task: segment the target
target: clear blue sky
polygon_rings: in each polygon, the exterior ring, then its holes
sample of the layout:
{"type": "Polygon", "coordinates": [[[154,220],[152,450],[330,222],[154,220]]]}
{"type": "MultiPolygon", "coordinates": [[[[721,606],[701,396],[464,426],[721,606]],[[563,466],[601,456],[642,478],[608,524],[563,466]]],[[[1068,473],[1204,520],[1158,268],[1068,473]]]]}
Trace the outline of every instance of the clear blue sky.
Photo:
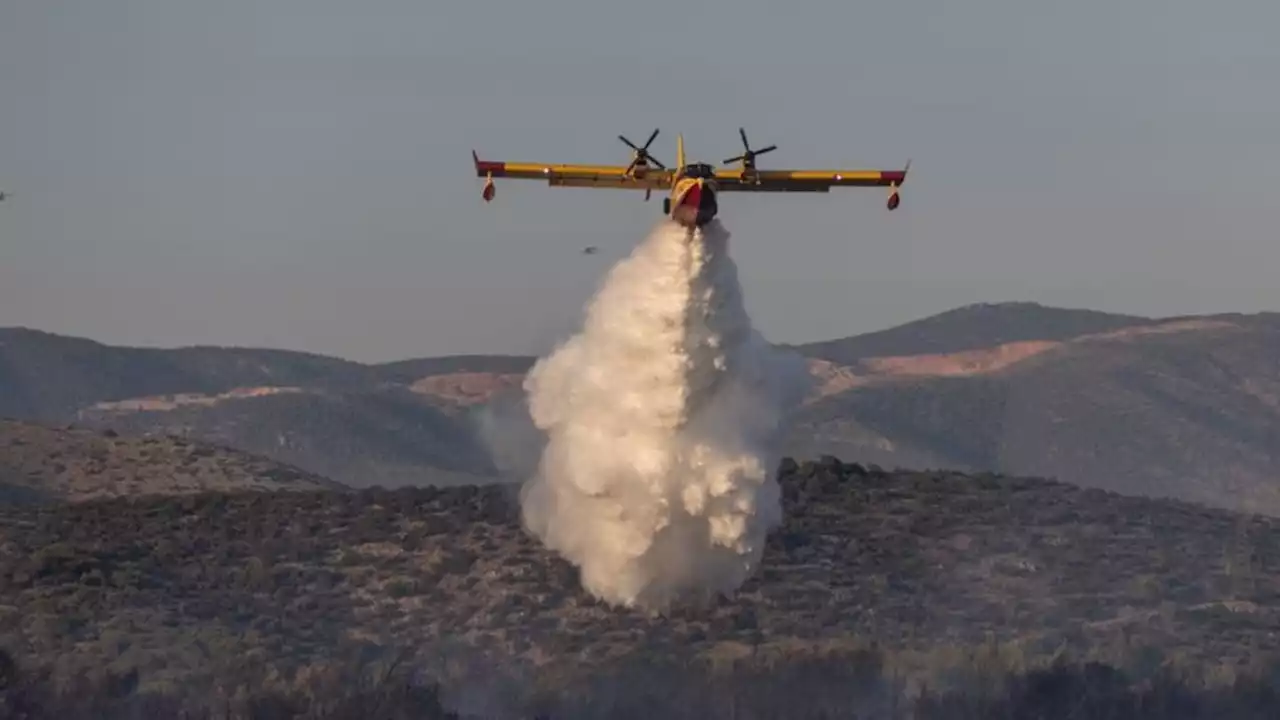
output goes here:
{"type": "Polygon", "coordinates": [[[1280,141],[1279,4],[1262,0],[1029,3],[1012,0],[846,2],[515,0],[500,2],[280,0],[11,0],[0,3],[0,187],[15,194],[0,206],[0,325],[25,325],[117,343],[156,345],[207,343],[277,346],[374,361],[426,354],[541,351],[573,326],[603,272],[649,230],[661,208],[635,193],[549,188],[536,182],[503,181],[494,204],[484,205],[469,162],[472,147],[488,159],[626,163],[618,132],[640,141],[660,125],[657,152],[670,159],[680,130],[693,158],[716,162],[737,153],[740,123],[757,145],[779,144],[768,165],[896,167],[915,159],[901,209],[887,213],[880,190],[850,190],[825,196],[731,197],[721,202],[750,310],[767,337],[789,343],[874,330],[969,302],[1023,300],[1148,314],[1280,310],[1280,141]]]}

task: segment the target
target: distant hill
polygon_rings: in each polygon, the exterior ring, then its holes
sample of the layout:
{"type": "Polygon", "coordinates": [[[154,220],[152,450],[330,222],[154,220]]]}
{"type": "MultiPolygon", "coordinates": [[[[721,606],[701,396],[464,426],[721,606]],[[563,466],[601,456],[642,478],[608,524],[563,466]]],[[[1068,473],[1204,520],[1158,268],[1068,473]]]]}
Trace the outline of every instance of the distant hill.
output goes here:
{"type": "Polygon", "coordinates": [[[879,373],[849,370],[835,391],[808,406],[792,430],[794,443],[809,452],[826,452],[908,466],[944,466],[1052,476],[1066,481],[1128,493],[1176,497],[1239,510],[1280,514],[1280,326],[1271,315],[1248,318],[1172,320],[1054,342],[1012,344],[965,355],[880,359],[871,363],[879,373]]]}
{"type": "Polygon", "coordinates": [[[107,403],[86,409],[77,415],[78,421],[133,433],[161,431],[210,441],[268,456],[357,487],[444,484],[482,481],[496,472],[486,450],[466,421],[441,409],[438,403],[402,387],[349,392],[306,389],[228,398],[212,402],[139,407],[107,403]]]}
{"type": "MultiPolygon", "coordinates": [[[[799,455],[830,453],[892,467],[949,467],[1042,475],[1100,487],[1190,499],[1219,506],[1280,514],[1280,444],[1276,436],[1280,313],[1152,318],[1016,302],[966,306],[874,333],[793,347],[808,357],[819,388],[791,427],[787,451],[799,455]]],[[[191,436],[259,453],[357,487],[487,482],[501,479],[497,468],[510,458],[493,457],[480,432],[482,416],[500,398],[504,413],[524,413],[514,398],[534,358],[518,356],[457,356],[368,365],[304,353],[246,348],[126,349],[24,329],[0,330],[0,413],[27,419],[191,436]]]]}
{"type": "Polygon", "coordinates": [[[1150,318],[1089,310],[1053,308],[1030,302],[1006,302],[968,305],[884,330],[840,339],[791,346],[803,355],[845,365],[853,365],[866,358],[954,353],[1026,341],[1061,341],[1084,335],[1149,324],[1157,321],[1150,318]]]}
{"type": "Polygon", "coordinates": [[[494,478],[494,467],[465,417],[469,406],[488,397],[493,388],[511,385],[534,359],[473,356],[418,359],[380,365],[368,365],[308,353],[258,348],[189,347],[168,349],[121,347],[24,328],[0,328],[0,415],[49,423],[74,422],[133,433],[147,432],[188,436],[228,445],[264,455],[355,486],[473,482],[494,478]],[[503,372],[516,372],[515,380],[496,375],[503,372]]]}
{"type": "Polygon", "coordinates": [[[0,415],[60,422],[74,416],[77,411],[98,402],[186,393],[219,395],[238,388],[267,387],[309,387],[336,389],[364,387],[377,382],[376,372],[368,366],[339,359],[292,351],[245,348],[193,347],[170,349],[121,347],[24,328],[0,328],[0,415]]]}
{"type": "Polygon", "coordinates": [[[522,374],[529,371],[537,358],[526,356],[492,355],[462,355],[411,359],[372,366],[378,377],[384,381],[409,384],[424,377],[460,374],[522,374]]]}
{"type": "Polygon", "coordinates": [[[17,504],[53,500],[81,501],[131,495],[175,495],[214,491],[273,490],[339,490],[343,485],[272,460],[224,447],[169,437],[124,437],[113,431],[50,427],[10,420],[0,420],[0,504],[17,504]]]}

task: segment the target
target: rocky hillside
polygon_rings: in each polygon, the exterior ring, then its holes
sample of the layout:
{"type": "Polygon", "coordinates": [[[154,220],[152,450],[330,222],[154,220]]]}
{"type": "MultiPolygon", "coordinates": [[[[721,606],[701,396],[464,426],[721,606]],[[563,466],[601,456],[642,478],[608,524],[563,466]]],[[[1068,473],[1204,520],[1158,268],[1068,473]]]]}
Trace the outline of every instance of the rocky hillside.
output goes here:
{"type": "Polygon", "coordinates": [[[169,498],[117,498],[0,513],[0,643],[24,666],[50,666],[64,674],[113,672],[129,675],[135,692],[217,693],[215,683],[256,677],[296,688],[324,683],[333,664],[353,657],[386,658],[442,677],[454,703],[499,716],[526,717],[598,673],[616,673],[613,685],[588,685],[600,700],[678,704],[675,684],[688,673],[662,670],[697,661],[721,667],[743,662],[770,670],[760,681],[795,718],[840,698],[843,711],[905,688],[969,686],[981,672],[1021,672],[1065,658],[1106,660],[1140,684],[1174,667],[1215,685],[1261,671],[1280,651],[1280,521],[1127,496],[1041,480],[943,472],[885,472],[830,460],[781,466],[786,525],[771,536],[760,572],[733,597],[656,616],[601,605],[579,589],[575,569],[544,550],[519,529],[512,492],[500,486],[299,493],[204,494],[169,498]],[[871,653],[883,658],[884,685],[877,674],[850,660],[871,653]]]}
{"type": "Polygon", "coordinates": [[[270,457],[355,486],[392,486],[482,482],[495,471],[487,451],[463,415],[465,407],[440,407],[443,402],[402,387],[343,392],[298,388],[191,401],[150,400],[141,409],[136,401],[97,404],[77,414],[76,422],[137,434],[158,431],[202,439],[270,457]]]}
{"type": "MultiPolygon", "coordinates": [[[[791,428],[787,452],[808,456],[830,453],[893,467],[939,467],[1040,475],[1124,492],[1176,497],[1236,509],[1280,515],[1280,316],[1274,313],[1157,319],[1019,303],[966,306],[879,332],[792,348],[807,355],[819,387],[791,428]]],[[[489,482],[512,460],[487,442],[481,430],[493,411],[514,420],[510,435],[529,445],[530,427],[519,406],[520,383],[534,358],[471,356],[419,359],[373,366],[285,351],[226,348],[135,349],[114,347],[27,330],[0,330],[0,414],[125,431],[179,434],[244,449],[359,487],[489,482]]]]}
{"type": "Polygon", "coordinates": [[[47,423],[75,423],[132,434],[151,433],[185,436],[260,454],[354,486],[446,484],[492,480],[496,469],[467,416],[469,408],[488,399],[496,391],[516,384],[533,359],[471,356],[419,359],[381,365],[367,365],[304,353],[266,349],[201,347],[166,349],[119,347],[22,328],[0,329],[0,415],[47,423]]]}
{"type": "Polygon", "coordinates": [[[1053,476],[1065,481],[1132,494],[1175,497],[1246,511],[1280,515],[1280,314],[1177,319],[1053,341],[1025,341],[964,353],[863,359],[852,366],[824,367],[827,392],[809,405],[792,429],[793,448],[916,467],[950,467],[1053,476]]]}
{"type": "Polygon", "coordinates": [[[947,355],[1028,342],[1069,340],[1076,337],[1150,324],[1157,321],[1151,318],[1081,309],[1049,308],[1030,301],[968,305],[880,331],[844,338],[791,346],[806,356],[846,366],[871,358],[947,355]]]}
{"type": "Polygon", "coordinates": [[[0,419],[0,503],[15,504],[53,500],[83,501],[124,496],[192,494],[211,491],[332,490],[342,488],[340,484],[272,460],[233,449],[171,437],[124,437],[113,431],[49,427],[25,422],[0,419]]]}

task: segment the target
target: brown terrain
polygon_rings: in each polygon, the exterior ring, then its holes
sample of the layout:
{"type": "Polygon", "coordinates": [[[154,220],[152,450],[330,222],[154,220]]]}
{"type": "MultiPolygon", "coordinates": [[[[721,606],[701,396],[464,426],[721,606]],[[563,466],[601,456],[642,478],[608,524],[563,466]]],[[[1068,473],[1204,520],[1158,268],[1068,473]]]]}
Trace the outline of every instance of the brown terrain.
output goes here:
{"type": "Polygon", "coordinates": [[[1177,319],[1083,335],[1065,340],[1015,343],[984,350],[935,355],[864,358],[824,368],[829,392],[814,399],[793,428],[793,442],[810,452],[827,452],[910,466],[940,466],[1053,476],[1066,481],[1133,494],[1175,497],[1252,512],[1280,514],[1280,362],[1280,323],[1272,316],[1177,319]]]}
{"type": "Polygon", "coordinates": [[[1150,324],[1097,333],[1085,334],[1062,341],[1026,341],[1006,343],[992,347],[945,353],[861,358],[851,367],[820,359],[810,359],[811,372],[821,383],[806,401],[810,403],[857,388],[914,378],[957,378],[993,375],[1042,354],[1076,345],[1113,342],[1118,343],[1135,342],[1146,336],[1162,334],[1241,330],[1241,326],[1226,321],[1208,320],[1172,320],[1167,322],[1150,324]]]}
{"type": "Polygon", "coordinates": [[[341,488],[341,484],[275,461],[236,450],[172,437],[123,437],[112,431],[49,427],[23,422],[0,420],[0,499],[11,502],[57,499],[76,502],[122,496],[191,494],[212,491],[320,490],[341,488]]]}
{"type": "Polygon", "coordinates": [[[344,667],[374,661],[442,680],[445,704],[478,717],[737,717],[726,692],[761,717],[815,717],[822,708],[880,718],[1062,717],[1091,703],[1112,703],[1088,717],[1165,717],[1174,704],[1188,717],[1265,717],[1277,696],[1240,683],[1280,666],[1280,521],[1168,501],[1129,497],[1044,480],[944,472],[886,472],[829,459],[780,465],[786,524],[771,535],[760,571],[736,595],[655,615],[603,605],[581,591],[575,569],[540,546],[519,528],[512,490],[503,486],[119,497],[0,510],[0,642],[21,667],[51,671],[48,687],[86,687],[62,698],[88,717],[112,717],[103,709],[158,696],[185,698],[213,716],[258,696],[254,717],[287,717],[285,701],[308,704],[316,717],[378,716],[369,706],[342,716],[316,710],[368,686],[344,667]],[[1082,687],[1027,691],[1017,677],[1092,660],[1082,687]],[[1208,699],[1210,693],[1235,693],[1231,715],[1208,699]],[[912,697],[934,713],[904,714],[912,697]]]}
{"type": "Polygon", "coordinates": [[[505,373],[456,372],[424,377],[414,382],[409,386],[412,391],[437,401],[451,408],[464,408],[489,402],[498,395],[520,389],[524,378],[523,374],[505,373]]]}
{"type": "MultiPolygon", "coordinates": [[[[1180,498],[1227,508],[1280,515],[1280,314],[1226,315],[1159,319],[1011,302],[960,308],[875,333],[790,348],[807,356],[818,386],[790,427],[787,453],[803,456],[833,454],[891,467],[956,469],[1037,475],[1129,493],[1180,498]]],[[[74,422],[123,432],[183,435],[252,452],[358,487],[489,482],[502,479],[505,465],[481,431],[487,413],[509,406],[534,358],[477,356],[430,358],[371,366],[302,353],[230,348],[141,349],[116,347],[28,330],[0,330],[0,415],[56,423],[74,422]]]]}

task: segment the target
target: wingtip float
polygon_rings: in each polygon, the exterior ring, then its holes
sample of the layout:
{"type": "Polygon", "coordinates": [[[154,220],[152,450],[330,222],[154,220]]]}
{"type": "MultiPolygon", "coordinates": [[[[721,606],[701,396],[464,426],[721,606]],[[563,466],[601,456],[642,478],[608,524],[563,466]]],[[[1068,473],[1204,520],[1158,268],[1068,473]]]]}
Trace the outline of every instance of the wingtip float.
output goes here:
{"type": "Polygon", "coordinates": [[[685,227],[701,227],[718,215],[717,195],[722,192],[829,192],[832,187],[887,187],[889,191],[886,207],[892,212],[901,204],[901,189],[910,168],[910,161],[900,170],[811,170],[758,170],[755,157],[776,149],[776,144],[753,151],[743,129],[739,130],[745,151],[739,156],[725,160],[723,164],[740,163],[739,169],[716,168],[706,163],[686,161],[682,135],[677,135],[676,167],[670,169],[651,155],[648,149],[660,131],[656,128],[643,146],[637,146],[621,134],[617,137],[633,151],[631,161],[625,166],[524,163],[481,160],[474,149],[472,153],[476,176],[486,179],[481,197],[489,203],[495,196],[494,178],[541,179],[553,186],[644,190],[647,202],[654,190],[669,191],[663,202],[663,213],[685,227]]]}

